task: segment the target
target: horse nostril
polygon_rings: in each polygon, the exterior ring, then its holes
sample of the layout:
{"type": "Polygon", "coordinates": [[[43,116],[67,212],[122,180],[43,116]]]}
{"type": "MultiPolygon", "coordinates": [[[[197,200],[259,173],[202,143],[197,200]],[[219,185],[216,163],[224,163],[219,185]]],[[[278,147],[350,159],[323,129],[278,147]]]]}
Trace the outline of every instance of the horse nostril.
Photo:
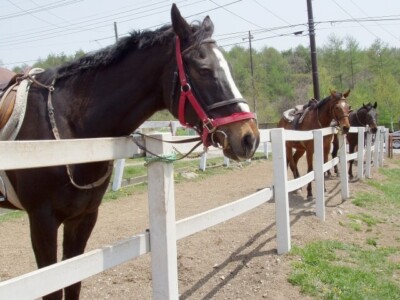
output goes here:
{"type": "Polygon", "coordinates": [[[247,155],[253,152],[255,146],[256,140],[253,134],[247,134],[243,137],[242,141],[242,145],[244,150],[246,154],[247,155]]]}

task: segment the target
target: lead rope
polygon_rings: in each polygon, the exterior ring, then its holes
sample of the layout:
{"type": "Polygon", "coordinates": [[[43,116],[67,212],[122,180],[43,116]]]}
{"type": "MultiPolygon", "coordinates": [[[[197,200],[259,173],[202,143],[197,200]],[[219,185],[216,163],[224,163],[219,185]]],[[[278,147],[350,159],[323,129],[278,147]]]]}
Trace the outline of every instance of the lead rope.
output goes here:
{"type": "MultiPolygon", "coordinates": [[[[52,102],[52,93],[54,90],[55,78],[50,85],[45,85],[36,80],[33,76],[28,76],[29,79],[38,85],[48,90],[48,102],[47,100],[48,113],[53,134],[54,138],[57,140],[61,140],[58,129],[56,123],[54,113],[54,108],[52,102]]],[[[71,167],[70,165],[65,165],[68,176],[72,185],[79,189],[91,189],[99,186],[103,184],[112,172],[113,168],[113,161],[110,161],[106,172],[101,178],[94,182],[89,184],[84,185],[80,185],[75,182],[73,178],[71,167]]]]}
{"type": "Polygon", "coordinates": [[[360,120],[358,116],[358,111],[360,110],[357,110],[355,114],[356,116],[356,120],[357,118],[358,123],[365,127],[367,124],[363,124],[360,120]]]}
{"type": "MultiPolygon", "coordinates": [[[[133,136],[132,137],[133,142],[137,145],[139,149],[152,155],[153,157],[148,158],[144,159],[146,160],[145,167],[151,163],[156,161],[160,161],[170,163],[189,157],[190,154],[203,143],[200,137],[193,138],[177,141],[173,141],[163,140],[137,132],[135,134],[145,137],[153,139],[159,141],[169,143],[184,143],[198,141],[198,143],[194,145],[190,151],[185,154],[180,153],[175,147],[172,148],[182,156],[177,158],[175,154],[159,155],[154,153],[150,151],[133,136]]],[[[197,157],[202,155],[206,150],[203,151],[203,152],[195,156],[197,157]]]]}

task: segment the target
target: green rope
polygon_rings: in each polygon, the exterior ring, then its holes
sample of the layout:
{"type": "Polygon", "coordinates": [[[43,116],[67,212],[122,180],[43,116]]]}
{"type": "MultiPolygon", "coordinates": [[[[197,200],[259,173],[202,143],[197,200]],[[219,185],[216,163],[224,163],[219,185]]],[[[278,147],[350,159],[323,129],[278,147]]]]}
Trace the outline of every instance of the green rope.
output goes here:
{"type": "Polygon", "coordinates": [[[177,160],[176,155],[176,153],[172,152],[174,153],[150,157],[146,157],[145,160],[145,164],[143,165],[147,166],[152,163],[157,162],[173,163],[173,162],[177,160]]]}

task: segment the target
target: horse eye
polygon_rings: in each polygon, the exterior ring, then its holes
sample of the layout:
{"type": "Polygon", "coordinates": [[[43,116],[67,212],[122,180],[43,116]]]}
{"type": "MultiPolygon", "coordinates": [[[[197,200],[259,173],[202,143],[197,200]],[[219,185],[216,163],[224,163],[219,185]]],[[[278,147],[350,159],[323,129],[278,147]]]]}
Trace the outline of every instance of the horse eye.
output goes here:
{"type": "Polygon", "coordinates": [[[207,77],[212,76],[212,74],[211,70],[203,68],[201,69],[199,69],[199,74],[202,76],[207,77]]]}

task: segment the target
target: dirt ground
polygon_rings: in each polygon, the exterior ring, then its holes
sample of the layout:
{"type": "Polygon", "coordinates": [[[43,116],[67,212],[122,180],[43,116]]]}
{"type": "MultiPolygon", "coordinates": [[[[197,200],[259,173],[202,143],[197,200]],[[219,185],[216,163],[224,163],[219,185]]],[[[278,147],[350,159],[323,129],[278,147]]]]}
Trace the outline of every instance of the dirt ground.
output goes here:
{"type": "MultiPolygon", "coordinates": [[[[224,223],[178,241],[179,291],[182,299],[312,299],[304,295],[287,281],[291,263],[296,258],[289,255],[276,255],[275,203],[271,201],[251,211],[224,223]]],[[[348,215],[364,211],[351,203],[351,199],[343,201],[340,196],[339,180],[335,177],[327,181],[326,221],[322,222],[315,215],[315,201],[304,200],[306,192],[303,187],[303,194],[294,194],[290,196],[290,206],[292,245],[303,245],[316,239],[333,239],[366,245],[365,239],[369,236],[378,237],[379,245],[390,245],[400,247],[398,219],[385,217],[386,222],[374,226],[372,230],[355,231],[348,226],[342,226],[349,222],[348,215]]],[[[213,175],[201,180],[189,180],[175,185],[176,209],[176,216],[178,220],[241,198],[255,192],[259,189],[272,185],[272,160],[254,160],[250,165],[246,164],[233,166],[233,170],[223,175],[213,175]]],[[[151,299],[151,284],[150,255],[148,254],[83,281],[81,299],[151,299]]],[[[143,192],[127,198],[101,204],[99,220],[90,239],[86,252],[142,232],[148,227],[147,193],[143,192]]],[[[0,280],[5,280],[36,269],[34,257],[30,246],[28,218],[24,217],[0,223],[0,280]]],[[[350,195],[361,190],[365,191],[370,188],[363,182],[358,181],[350,183],[350,195]]],[[[385,168],[394,164],[392,159],[385,159],[385,168]]],[[[373,171],[374,180],[380,180],[379,173],[373,171]]],[[[394,159],[400,159],[398,154],[394,159]]]]}

